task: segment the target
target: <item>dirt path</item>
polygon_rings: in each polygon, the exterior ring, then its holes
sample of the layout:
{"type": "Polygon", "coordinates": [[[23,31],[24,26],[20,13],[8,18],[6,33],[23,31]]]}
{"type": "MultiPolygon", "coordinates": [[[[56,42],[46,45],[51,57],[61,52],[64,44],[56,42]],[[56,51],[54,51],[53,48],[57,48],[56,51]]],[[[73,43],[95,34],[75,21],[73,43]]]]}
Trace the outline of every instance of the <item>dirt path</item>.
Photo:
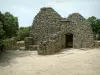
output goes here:
{"type": "Polygon", "coordinates": [[[86,51],[82,50],[70,49],[72,50],[66,50],[62,52],[59,54],[43,56],[37,55],[38,54],[34,51],[10,51],[5,53],[5,56],[4,53],[1,54],[0,59],[0,75],[100,75],[100,50],[98,49],[84,50],[86,51]]]}

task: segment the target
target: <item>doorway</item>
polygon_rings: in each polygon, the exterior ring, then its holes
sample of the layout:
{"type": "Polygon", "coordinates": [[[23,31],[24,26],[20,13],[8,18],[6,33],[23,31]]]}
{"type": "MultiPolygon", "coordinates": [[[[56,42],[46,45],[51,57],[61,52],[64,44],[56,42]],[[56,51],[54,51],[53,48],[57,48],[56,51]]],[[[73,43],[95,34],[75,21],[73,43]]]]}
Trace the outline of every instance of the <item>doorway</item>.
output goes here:
{"type": "Polygon", "coordinates": [[[65,47],[68,48],[73,48],[73,34],[69,33],[65,35],[65,47]]]}

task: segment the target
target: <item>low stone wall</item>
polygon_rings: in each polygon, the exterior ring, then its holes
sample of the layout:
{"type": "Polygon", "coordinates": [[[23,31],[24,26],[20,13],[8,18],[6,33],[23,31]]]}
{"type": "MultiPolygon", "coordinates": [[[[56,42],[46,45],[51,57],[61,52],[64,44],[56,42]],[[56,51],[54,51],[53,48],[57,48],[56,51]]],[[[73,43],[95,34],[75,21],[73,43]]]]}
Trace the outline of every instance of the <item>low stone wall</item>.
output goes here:
{"type": "Polygon", "coordinates": [[[18,47],[22,47],[26,45],[25,44],[24,41],[17,41],[17,45],[18,47]]]}
{"type": "Polygon", "coordinates": [[[93,42],[95,43],[95,47],[94,45],[95,48],[100,48],[100,41],[95,40],[97,41],[93,42]]]}
{"type": "Polygon", "coordinates": [[[15,37],[14,37],[10,39],[3,40],[4,45],[4,49],[7,50],[17,50],[19,48],[15,45],[17,45],[17,41],[15,37]]]}
{"type": "Polygon", "coordinates": [[[31,37],[27,37],[24,39],[25,43],[25,50],[29,50],[29,46],[33,44],[33,38],[31,37]]]}
{"type": "Polygon", "coordinates": [[[38,54],[44,55],[48,55],[53,54],[60,51],[61,50],[61,46],[59,42],[58,44],[55,40],[47,40],[49,41],[44,41],[39,43],[39,47],[38,54]]]}
{"type": "Polygon", "coordinates": [[[29,49],[30,51],[34,51],[39,49],[39,46],[37,45],[29,45],[29,49]]]}
{"type": "Polygon", "coordinates": [[[17,41],[15,37],[14,37],[10,39],[10,42],[11,50],[17,50],[18,49],[16,45],[17,43],[17,41]]]}

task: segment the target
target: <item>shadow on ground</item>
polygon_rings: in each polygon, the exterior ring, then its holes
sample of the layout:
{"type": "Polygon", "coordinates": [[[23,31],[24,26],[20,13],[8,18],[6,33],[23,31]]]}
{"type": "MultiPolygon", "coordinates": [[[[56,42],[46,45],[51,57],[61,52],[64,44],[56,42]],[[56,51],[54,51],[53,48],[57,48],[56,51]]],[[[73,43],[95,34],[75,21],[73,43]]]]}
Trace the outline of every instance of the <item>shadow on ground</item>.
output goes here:
{"type": "Polygon", "coordinates": [[[10,66],[12,61],[14,63],[16,64],[17,62],[15,60],[11,60],[19,57],[24,57],[32,55],[31,54],[31,52],[27,51],[3,51],[5,52],[0,52],[0,66],[3,67],[10,66]]]}

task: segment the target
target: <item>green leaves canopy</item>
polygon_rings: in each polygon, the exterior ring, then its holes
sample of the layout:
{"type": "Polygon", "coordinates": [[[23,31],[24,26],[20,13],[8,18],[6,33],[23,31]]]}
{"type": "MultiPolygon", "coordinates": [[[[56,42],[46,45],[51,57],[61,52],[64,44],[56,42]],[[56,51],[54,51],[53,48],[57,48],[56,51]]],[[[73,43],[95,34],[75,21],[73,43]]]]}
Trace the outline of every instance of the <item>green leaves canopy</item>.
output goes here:
{"type": "Polygon", "coordinates": [[[13,16],[13,15],[8,12],[7,12],[3,15],[5,16],[4,21],[4,29],[6,32],[6,37],[11,38],[13,36],[17,36],[18,26],[18,18],[13,16]]]}
{"type": "Polygon", "coordinates": [[[90,17],[87,19],[90,23],[92,27],[94,33],[96,34],[100,33],[100,19],[98,19],[94,16],[93,16],[91,17],[90,17]]]}
{"type": "Polygon", "coordinates": [[[18,36],[19,40],[24,40],[25,37],[29,37],[31,26],[27,27],[20,27],[19,29],[18,36]]]}
{"type": "Polygon", "coordinates": [[[0,11],[0,35],[1,39],[4,38],[10,38],[14,36],[17,36],[18,32],[18,28],[19,26],[18,22],[18,18],[14,16],[8,12],[5,12],[3,15],[0,11]]]}

